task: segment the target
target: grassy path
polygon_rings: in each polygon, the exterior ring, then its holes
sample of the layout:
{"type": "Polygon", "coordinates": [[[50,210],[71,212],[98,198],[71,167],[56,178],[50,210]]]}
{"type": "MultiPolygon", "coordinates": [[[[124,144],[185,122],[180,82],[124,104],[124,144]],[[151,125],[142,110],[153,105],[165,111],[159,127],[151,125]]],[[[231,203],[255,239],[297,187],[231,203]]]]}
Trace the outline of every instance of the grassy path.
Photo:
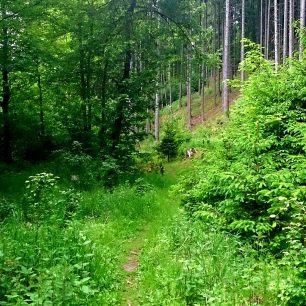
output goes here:
{"type": "Polygon", "coordinates": [[[149,241],[155,240],[161,230],[179,211],[179,198],[174,197],[170,194],[171,186],[177,182],[179,176],[183,173],[189,170],[192,164],[188,161],[172,163],[165,165],[165,171],[164,175],[153,173],[149,173],[140,179],[139,190],[148,189],[148,191],[137,193],[137,189],[123,187],[113,193],[105,195],[96,191],[87,194],[84,200],[85,210],[87,205],[92,211],[91,214],[95,216],[94,207],[96,204],[98,213],[102,210],[101,205],[105,205],[105,214],[99,219],[94,218],[87,221],[84,225],[84,229],[96,247],[96,251],[101,260],[105,260],[105,256],[108,256],[108,271],[105,271],[106,276],[101,285],[110,287],[113,290],[105,290],[109,296],[104,296],[102,300],[105,305],[139,305],[139,292],[140,288],[143,284],[139,284],[139,277],[142,266],[141,258],[149,241]]]}
{"type": "Polygon", "coordinates": [[[123,269],[125,272],[125,286],[122,301],[122,305],[134,306],[139,304],[138,300],[139,290],[139,280],[138,273],[141,268],[141,261],[140,257],[144,250],[143,249],[148,241],[156,239],[156,237],[160,232],[162,227],[166,226],[168,221],[178,212],[179,206],[179,199],[177,198],[173,199],[171,195],[170,196],[171,185],[175,184],[180,174],[188,169],[184,163],[175,163],[166,165],[165,173],[161,181],[155,190],[155,206],[153,209],[151,217],[140,229],[134,237],[126,242],[126,250],[127,250],[123,269]]]}

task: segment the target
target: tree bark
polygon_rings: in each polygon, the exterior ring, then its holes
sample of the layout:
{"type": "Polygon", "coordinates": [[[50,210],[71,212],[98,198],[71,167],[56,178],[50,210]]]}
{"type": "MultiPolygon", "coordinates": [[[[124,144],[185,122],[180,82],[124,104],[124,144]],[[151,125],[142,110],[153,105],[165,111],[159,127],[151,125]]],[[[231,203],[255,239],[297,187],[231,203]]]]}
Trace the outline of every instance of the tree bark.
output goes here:
{"type": "Polygon", "coordinates": [[[268,59],[269,59],[269,53],[270,35],[270,10],[271,4],[270,0],[266,0],[268,1],[266,9],[266,19],[265,36],[265,58],[268,59]]]}
{"type": "Polygon", "coordinates": [[[101,86],[101,105],[100,103],[101,109],[101,114],[100,116],[101,120],[99,133],[100,147],[103,149],[106,145],[106,140],[105,136],[106,130],[106,112],[107,92],[107,79],[109,60],[108,62],[107,56],[105,56],[106,60],[102,69],[101,86]]]}
{"type": "MultiPolygon", "coordinates": [[[[245,0],[242,0],[241,21],[241,62],[243,62],[245,57],[245,48],[244,44],[245,32],[245,0]]],[[[243,84],[245,77],[244,72],[245,71],[241,70],[241,81],[243,84]]]]}
{"type": "Polygon", "coordinates": [[[160,95],[158,87],[159,87],[159,84],[157,82],[157,90],[155,96],[155,113],[154,128],[155,142],[158,143],[160,139],[160,124],[159,120],[160,116],[160,95]]]}
{"type": "Polygon", "coordinates": [[[261,0],[260,5],[260,46],[263,47],[263,0],[261,0]]]}
{"type": "Polygon", "coordinates": [[[305,11],[306,7],[305,6],[306,0],[301,0],[300,9],[300,36],[299,53],[299,57],[300,61],[302,60],[304,52],[304,48],[302,39],[303,37],[303,33],[305,36],[305,11]]]}
{"type": "Polygon", "coordinates": [[[186,84],[187,90],[187,108],[186,106],[187,112],[187,127],[190,131],[192,127],[191,119],[192,121],[191,108],[192,99],[191,92],[191,83],[192,69],[192,65],[191,60],[192,62],[191,50],[191,46],[189,43],[188,47],[187,58],[187,80],[186,84]]]}
{"type": "Polygon", "coordinates": [[[172,66],[170,62],[168,69],[169,69],[168,73],[168,77],[169,93],[169,104],[171,105],[173,101],[172,94],[172,81],[171,77],[172,71],[171,72],[172,66]]]}
{"type": "MultiPolygon", "coordinates": [[[[3,114],[3,158],[4,162],[9,163],[13,161],[12,155],[11,140],[11,132],[9,116],[9,104],[11,96],[9,81],[9,71],[8,67],[9,57],[9,44],[8,29],[6,25],[5,21],[3,21],[2,28],[3,39],[2,40],[2,97],[2,101],[1,105],[3,114]]],[[[6,17],[6,10],[3,4],[2,8],[2,16],[6,17]]]]}
{"type": "Polygon", "coordinates": [[[222,97],[223,111],[227,119],[229,116],[229,92],[227,80],[229,76],[229,73],[228,68],[229,70],[230,46],[230,0],[226,0],[225,16],[224,35],[223,67],[223,93],[222,97]]]}
{"type": "Polygon", "coordinates": [[[291,58],[293,57],[294,45],[294,31],[293,27],[294,15],[294,0],[289,0],[289,54],[288,54],[290,59],[291,58]]]}
{"type": "Polygon", "coordinates": [[[118,85],[118,91],[121,96],[120,100],[116,108],[116,113],[117,115],[114,122],[112,133],[112,151],[115,155],[116,148],[120,140],[120,136],[122,132],[125,117],[124,112],[126,105],[127,98],[129,91],[126,82],[130,77],[132,56],[132,48],[131,43],[133,28],[133,17],[136,6],[136,0],[130,0],[130,5],[127,11],[125,18],[125,28],[124,26],[125,33],[124,33],[127,44],[124,53],[124,62],[122,76],[120,83],[118,85]]]}
{"type": "Polygon", "coordinates": [[[284,11],[283,28],[283,54],[282,56],[283,62],[284,64],[287,56],[288,46],[288,0],[284,0],[284,11]]]}
{"type": "Polygon", "coordinates": [[[39,68],[39,61],[38,58],[36,63],[37,65],[37,83],[39,94],[39,100],[40,118],[40,134],[43,138],[45,135],[45,129],[44,118],[43,101],[43,97],[41,81],[41,76],[39,68]]]}
{"type": "Polygon", "coordinates": [[[181,55],[180,64],[179,81],[179,107],[182,107],[182,103],[183,89],[183,70],[184,54],[184,47],[182,44],[181,49],[181,55]]]}
{"type": "Polygon", "coordinates": [[[279,46],[278,29],[278,1],[276,0],[274,0],[274,55],[275,67],[276,71],[278,69],[279,59],[279,46]]]}

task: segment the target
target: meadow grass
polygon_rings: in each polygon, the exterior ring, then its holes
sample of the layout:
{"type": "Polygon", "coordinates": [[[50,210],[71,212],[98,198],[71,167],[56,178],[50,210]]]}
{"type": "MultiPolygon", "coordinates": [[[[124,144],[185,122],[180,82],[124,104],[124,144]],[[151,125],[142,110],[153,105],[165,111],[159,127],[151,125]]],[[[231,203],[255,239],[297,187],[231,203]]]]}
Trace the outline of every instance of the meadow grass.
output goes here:
{"type": "MultiPolygon", "coordinates": [[[[180,206],[180,198],[172,187],[177,182],[177,178],[193,171],[197,163],[188,159],[165,164],[165,175],[152,172],[135,177],[133,181],[108,190],[95,187],[88,191],[77,192],[79,204],[75,213],[70,220],[60,220],[50,212],[50,218],[38,223],[25,222],[18,214],[13,214],[0,225],[0,305],[26,305],[30,303],[38,305],[60,304],[71,305],[126,305],[128,300],[135,305],[283,305],[278,296],[289,273],[276,265],[273,260],[257,258],[255,252],[240,243],[239,238],[210,228],[202,223],[195,223],[189,220],[180,206]],[[125,272],[123,268],[131,251],[137,250],[138,269],[131,273],[125,272]]],[[[22,201],[23,179],[37,168],[20,174],[16,181],[14,175],[9,175],[6,184],[12,183],[10,194],[10,201],[22,201]]],[[[53,202],[57,203],[56,199],[59,193],[54,191],[53,202]]],[[[2,193],[2,197],[6,197],[8,193],[2,193]]]]}

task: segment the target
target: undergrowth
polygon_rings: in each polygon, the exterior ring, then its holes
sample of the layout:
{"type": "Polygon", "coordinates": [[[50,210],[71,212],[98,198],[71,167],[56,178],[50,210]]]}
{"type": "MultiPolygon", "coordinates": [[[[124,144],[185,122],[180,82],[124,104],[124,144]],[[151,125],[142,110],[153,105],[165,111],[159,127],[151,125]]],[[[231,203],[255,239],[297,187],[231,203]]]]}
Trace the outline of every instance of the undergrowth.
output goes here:
{"type": "Polygon", "coordinates": [[[306,82],[305,73],[306,61],[299,62],[294,60],[275,71],[271,63],[263,59],[259,49],[252,44],[243,67],[251,74],[242,89],[242,96],[233,108],[230,121],[225,128],[211,136],[209,142],[203,143],[202,147],[203,157],[196,171],[182,179],[176,190],[182,194],[184,208],[191,218],[236,235],[249,244],[260,254],[270,254],[277,259],[277,264],[291,271],[291,276],[286,279],[286,284],[281,294],[283,302],[287,305],[305,305],[306,301],[306,250],[305,245],[306,221],[305,217],[306,183],[305,169],[306,157],[305,129],[306,125],[306,82]]]}
{"type": "Polygon", "coordinates": [[[201,222],[188,220],[185,215],[181,212],[166,225],[162,229],[154,238],[147,241],[141,257],[141,269],[138,274],[140,286],[138,300],[140,305],[233,305],[287,305],[282,299],[282,293],[291,272],[285,268],[281,270],[274,259],[270,256],[258,258],[257,253],[250,247],[241,243],[238,237],[229,235],[206,225],[201,222]]]}

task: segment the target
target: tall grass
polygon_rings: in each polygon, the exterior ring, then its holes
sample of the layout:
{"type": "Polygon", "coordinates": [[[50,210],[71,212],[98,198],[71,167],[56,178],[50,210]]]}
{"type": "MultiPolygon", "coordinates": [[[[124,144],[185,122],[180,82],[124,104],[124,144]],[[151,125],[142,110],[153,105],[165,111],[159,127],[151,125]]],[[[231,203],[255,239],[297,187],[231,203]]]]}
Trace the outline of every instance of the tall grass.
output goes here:
{"type": "MultiPolygon", "coordinates": [[[[156,189],[165,184],[157,174],[152,177],[138,178],[133,185],[127,183],[109,191],[98,189],[80,192],[75,190],[66,191],[66,186],[59,186],[47,189],[41,201],[45,201],[48,208],[48,214],[44,213],[42,220],[37,216],[33,219],[24,219],[22,212],[22,205],[29,202],[23,200],[27,193],[18,190],[22,180],[14,180],[14,175],[6,177],[8,182],[14,182],[10,198],[6,193],[2,193],[2,197],[9,203],[13,203],[15,211],[0,224],[0,305],[26,305],[30,303],[41,305],[119,305],[125,284],[122,265],[126,255],[127,248],[126,241],[134,237],[144,224],[150,220],[157,208],[156,189]],[[63,214],[57,214],[59,206],[72,205],[70,201],[79,201],[73,214],[67,219],[63,219],[63,214]]],[[[18,175],[23,179],[29,172],[18,175]]]]}
{"type": "Polygon", "coordinates": [[[187,220],[183,214],[178,214],[157,236],[149,240],[143,249],[141,260],[141,269],[139,273],[139,305],[252,305],[286,305],[278,298],[283,284],[282,278],[287,275],[288,271],[282,271],[271,261],[256,258],[256,254],[249,248],[240,244],[238,238],[206,227],[200,223],[193,223],[187,220]]]}

